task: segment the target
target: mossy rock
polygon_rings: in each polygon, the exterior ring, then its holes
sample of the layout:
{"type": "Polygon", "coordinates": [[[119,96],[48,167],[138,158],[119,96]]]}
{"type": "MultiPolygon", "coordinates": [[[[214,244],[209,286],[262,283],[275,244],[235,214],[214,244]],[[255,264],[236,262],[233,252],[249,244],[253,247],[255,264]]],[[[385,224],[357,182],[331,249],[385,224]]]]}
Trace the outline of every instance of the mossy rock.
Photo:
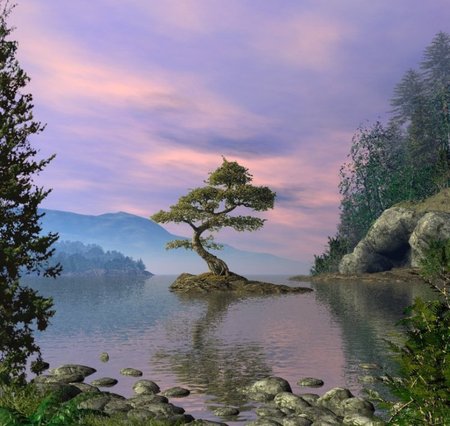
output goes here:
{"type": "Polygon", "coordinates": [[[300,293],[311,292],[312,288],[298,287],[292,287],[285,285],[279,285],[271,283],[250,280],[234,273],[231,273],[227,276],[218,276],[208,272],[198,275],[194,275],[186,273],[181,274],[170,286],[171,291],[182,293],[208,293],[221,291],[232,292],[241,295],[258,295],[279,294],[300,293]]]}

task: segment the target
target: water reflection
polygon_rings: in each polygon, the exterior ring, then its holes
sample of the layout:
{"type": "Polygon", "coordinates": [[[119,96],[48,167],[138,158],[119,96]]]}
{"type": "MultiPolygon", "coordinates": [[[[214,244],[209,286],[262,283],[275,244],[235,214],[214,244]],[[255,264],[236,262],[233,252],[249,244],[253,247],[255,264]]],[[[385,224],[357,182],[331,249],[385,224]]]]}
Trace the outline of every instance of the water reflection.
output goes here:
{"type": "Polygon", "coordinates": [[[205,296],[196,296],[178,295],[179,299],[185,304],[201,301],[204,305],[204,311],[201,316],[190,323],[187,328],[173,327],[169,322],[166,328],[170,340],[177,342],[176,349],[172,351],[162,350],[155,353],[152,360],[157,369],[164,369],[169,368],[181,383],[186,383],[192,390],[208,395],[208,404],[231,405],[239,407],[241,411],[247,409],[245,402],[238,390],[259,378],[271,375],[272,371],[266,360],[266,350],[258,341],[242,341],[235,344],[224,340],[215,332],[226,316],[230,307],[243,299],[233,295],[224,293],[205,296]]]}
{"type": "Polygon", "coordinates": [[[396,366],[389,355],[389,351],[385,339],[396,341],[401,340],[401,330],[396,324],[402,318],[404,309],[411,304],[416,297],[433,298],[433,294],[426,284],[412,283],[376,283],[341,282],[337,283],[314,283],[317,301],[322,304],[326,305],[333,319],[341,327],[343,349],[346,359],[346,368],[345,375],[350,383],[354,382],[359,375],[369,374],[359,369],[358,364],[362,362],[375,362],[381,365],[384,370],[395,371],[396,366]]]}

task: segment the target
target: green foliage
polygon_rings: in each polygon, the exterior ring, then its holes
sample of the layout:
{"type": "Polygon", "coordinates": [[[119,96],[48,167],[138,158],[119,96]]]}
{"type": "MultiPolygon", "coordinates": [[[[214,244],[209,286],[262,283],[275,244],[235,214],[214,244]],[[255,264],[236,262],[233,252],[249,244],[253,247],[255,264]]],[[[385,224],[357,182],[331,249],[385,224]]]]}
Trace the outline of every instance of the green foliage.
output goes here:
{"type": "Polygon", "coordinates": [[[255,186],[251,184],[252,176],[247,169],[236,162],[230,162],[223,158],[223,163],[219,168],[209,174],[209,178],[205,180],[206,186],[193,189],[187,195],[180,197],[177,204],[171,206],[169,211],[160,211],[151,217],[155,222],[162,223],[172,222],[177,223],[186,223],[192,228],[194,233],[192,241],[182,240],[176,240],[169,243],[165,248],[182,248],[195,250],[207,263],[210,271],[218,275],[227,275],[229,271],[225,263],[205,250],[205,248],[217,249],[221,247],[214,242],[213,235],[202,237],[205,231],[216,232],[225,227],[230,227],[237,231],[254,231],[260,229],[264,224],[265,220],[257,217],[230,214],[238,208],[248,208],[254,211],[265,211],[274,207],[275,193],[265,186],[255,186]]]}
{"type": "Polygon", "coordinates": [[[38,151],[31,146],[28,138],[41,132],[45,126],[33,119],[33,109],[32,96],[22,91],[30,79],[16,61],[17,42],[8,39],[12,30],[8,26],[6,21],[13,7],[8,1],[0,0],[0,6],[0,361],[8,367],[8,374],[19,380],[24,380],[23,370],[28,357],[33,354],[37,354],[37,361],[41,360],[40,351],[33,338],[33,327],[44,331],[53,313],[51,300],[40,296],[33,290],[20,285],[20,277],[27,273],[35,273],[47,276],[56,276],[59,272],[59,266],[49,267],[49,260],[53,252],[51,246],[57,239],[57,234],[41,235],[40,216],[37,209],[39,205],[49,192],[33,184],[33,176],[37,175],[46,167],[53,157],[41,160],[35,158],[38,151]]]}
{"type": "Polygon", "coordinates": [[[396,425],[411,425],[415,424],[438,425],[445,425],[450,417],[450,307],[448,290],[450,285],[450,240],[443,242],[437,242],[432,245],[422,263],[422,273],[439,295],[438,300],[427,301],[417,298],[412,306],[405,311],[406,317],[399,323],[406,329],[406,340],[401,346],[390,342],[390,346],[400,367],[400,378],[394,378],[389,376],[387,384],[392,393],[399,399],[395,402],[385,401],[385,405],[390,409],[392,416],[389,424],[396,425]]]}
{"type": "Polygon", "coordinates": [[[314,264],[310,271],[311,275],[317,275],[322,273],[333,272],[337,272],[338,270],[339,263],[343,256],[348,253],[348,242],[344,239],[337,235],[338,236],[332,237],[328,237],[328,242],[326,251],[320,256],[316,255],[314,257],[314,264]]]}
{"type": "MultiPolygon", "coordinates": [[[[434,38],[430,46],[425,49],[424,57],[419,70],[408,70],[395,88],[391,103],[393,108],[391,118],[386,126],[378,122],[367,128],[359,128],[353,138],[348,162],[343,165],[340,171],[341,216],[337,235],[348,242],[350,252],[366,234],[370,227],[384,210],[401,201],[420,201],[450,186],[450,35],[441,31],[434,38]]],[[[316,257],[320,264],[317,269],[322,267],[322,256],[328,257],[326,253],[316,257]]]]}
{"type": "MultiPolygon", "coordinates": [[[[24,411],[11,406],[5,406],[0,402],[0,424],[3,426],[59,426],[80,424],[80,420],[84,417],[93,413],[93,410],[82,409],[78,408],[78,404],[82,401],[90,397],[90,395],[82,394],[66,402],[62,402],[59,393],[51,393],[43,398],[31,411],[28,407],[25,414],[24,411]]],[[[24,387],[14,387],[13,395],[17,392],[25,394],[27,387],[32,387],[32,385],[28,385],[24,387]]],[[[38,394],[34,388],[34,396],[38,394]]],[[[13,401],[18,398],[14,397],[13,401]]],[[[95,412],[96,416],[99,413],[95,412]]]]}

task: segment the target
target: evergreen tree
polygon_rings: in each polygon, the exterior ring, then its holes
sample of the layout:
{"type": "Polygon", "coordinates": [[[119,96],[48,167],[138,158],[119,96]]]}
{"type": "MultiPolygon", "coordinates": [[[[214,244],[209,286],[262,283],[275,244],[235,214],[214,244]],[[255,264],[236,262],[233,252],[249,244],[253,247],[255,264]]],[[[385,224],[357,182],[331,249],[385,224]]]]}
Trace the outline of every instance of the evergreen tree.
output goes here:
{"type": "Polygon", "coordinates": [[[32,95],[22,92],[30,78],[21,68],[16,58],[17,42],[9,39],[12,30],[7,24],[7,19],[13,8],[7,0],[0,2],[0,203],[0,362],[8,368],[11,378],[23,381],[23,373],[27,359],[31,354],[37,354],[37,360],[32,369],[37,369],[42,356],[34,340],[33,333],[35,327],[39,330],[45,330],[53,313],[51,300],[40,296],[33,290],[20,284],[20,279],[23,274],[36,273],[55,277],[59,272],[59,265],[50,267],[48,262],[53,252],[51,246],[58,238],[56,234],[41,235],[40,216],[37,209],[39,205],[49,192],[33,184],[33,177],[41,172],[54,157],[38,161],[35,157],[38,152],[29,142],[29,137],[41,132],[45,126],[33,119],[32,95]]]}
{"type": "Polygon", "coordinates": [[[205,182],[206,186],[191,190],[187,195],[180,197],[177,204],[170,207],[169,211],[159,211],[150,218],[159,223],[186,223],[192,228],[193,232],[192,240],[176,240],[168,243],[167,248],[183,248],[193,250],[206,262],[210,271],[216,275],[229,275],[229,269],[225,262],[206,250],[206,248],[218,249],[222,247],[215,243],[212,234],[205,238],[201,235],[207,231],[217,231],[225,227],[230,227],[238,231],[252,231],[262,228],[265,220],[257,217],[238,215],[233,217],[230,213],[239,208],[249,208],[255,211],[264,211],[273,208],[275,195],[268,187],[251,185],[252,176],[247,169],[236,162],[230,162],[223,158],[223,163],[219,168],[210,173],[209,177],[205,182]]]}

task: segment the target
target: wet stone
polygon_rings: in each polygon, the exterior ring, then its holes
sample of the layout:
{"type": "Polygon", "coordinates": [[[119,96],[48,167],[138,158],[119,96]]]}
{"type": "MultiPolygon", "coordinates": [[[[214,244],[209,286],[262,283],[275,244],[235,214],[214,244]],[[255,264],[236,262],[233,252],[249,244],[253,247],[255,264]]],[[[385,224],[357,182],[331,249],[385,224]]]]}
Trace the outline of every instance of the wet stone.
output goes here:
{"type": "Polygon", "coordinates": [[[141,408],[132,408],[132,409],[128,411],[127,416],[128,418],[138,420],[148,420],[155,417],[154,413],[148,410],[141,408]]]}
{"type": "Polygon", "coordinates": [[[321,397],[317,394],[311,393],[301,393],[303,394],[299,394],[299,396],[310,404],[312,405],[316,405],[317,404],[317,400],[321,397]]]}
{"type": "Polygon", "coordinates": [[[365,369],[381,369],[381,366],[375,363],[360,363],[359,366],[360,368],[365,369]]]}
{"type": "Polygon", "coordinates": [[[75,374],[80,375],[84,378],[96,372],[96,369],[88,366],[76,364],[66,364],[61,366],[54,369],[49,370],[50,375],[58,375],[56,376],[75,374]]]}
{"type": "Polygon", "coordinates": [[[156,394],[160,392],[160,387],[154,382],[150,380],[143,379],[134,383],[133,388],[134,392],[137,394],[156,394]]]}
{"type": "Polygon", "coordinates": [[[255,411],[258,417],[270,417],[281,418],[287,416],[284,412],[277,408],[269,407],[257,407],[255,411]]]}
{"type": "Polygon", "coordinates": [[[290,417],[283,419],[283,420],[282,426],[308,426],[312,425],[312,423],[309,419],[302,417],[296,416],[292,416],[294,417],[290,417]]]}
{"type": "Polygon", "coordinates": [[[221,417],[225,417],[234,416],[239,414],[239,410],[237,408],[231,407],[218,407],[212,410],[215,415],[221,417]]]}
{"type": "Polygon", "coordinates": [[[99,357],[100,361],[103,362],[108,362],[109,360],[109,354],[106,352],[102,352],[99,357]]]}
{"type": "Polygon", "coordinates": [[[189,395],[190,395],[190,390],[180,387],[172,387],[162,392],[162,396],[163,395],[170,398],[171,397],[179,398],[180,397],[185,397],[189,395]]]}
{"type": "Polygon", "coordinates": [[[125,368],[120,370],[120,374],[126,376],[139,377],[143,375],[143,372],[139,370],[132,368],[125,368]]]}
{"type": "Polygon", "coordinates": [[[138,394],[128,399],[129,403],[134,407],[139,408],[143,408],[147,405],[149,404],[160,403],[168,403],[168,401],[167,397],[161,395],[151,394],[138,394]]]}
{"type": "Polygon", "coordinates": [[[323,380],[315,378],[307,377],[299,380],[297,383],[299,386],[310,387],[320,387],[324,385],[324,384],[323,380]]]}
{"type": "Polygon", "coordinates": [[[118,382],[118,380],[113,378],[108,377],[104,377],[102,378],[96,379],[91,382],[92,387],[93,386],[106,387],[111,387],[117,384],[118,382]]]}

